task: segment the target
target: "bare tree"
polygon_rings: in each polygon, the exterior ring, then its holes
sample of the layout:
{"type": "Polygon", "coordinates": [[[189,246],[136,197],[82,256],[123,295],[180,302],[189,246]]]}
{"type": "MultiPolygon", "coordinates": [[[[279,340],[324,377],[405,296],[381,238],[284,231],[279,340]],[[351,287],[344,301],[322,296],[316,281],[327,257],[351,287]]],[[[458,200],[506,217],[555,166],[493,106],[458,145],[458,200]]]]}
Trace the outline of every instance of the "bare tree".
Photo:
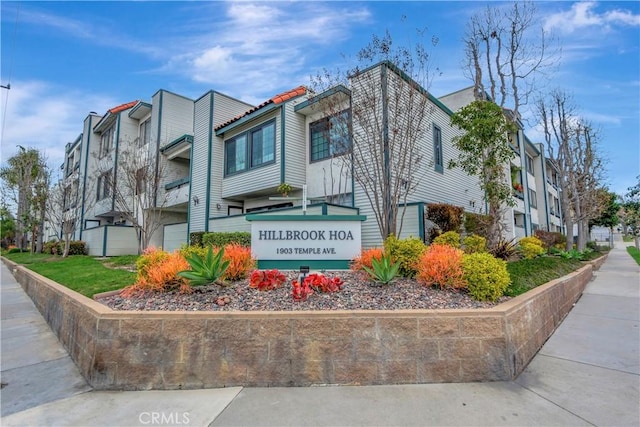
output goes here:
{"type": "Polygon", "coordinates": [[[115,210],[119,211],[123,218],[134,227],[138,241],[138,248],[140,253],[147,248],[152,237],[162,224],[163,212],[169,201],[164,194],[162,183],[165,176],[165,169],[164,162],[157,162],[156,168],[156,158],[147,147],[138,148],[136,144],[121,144],[126,147],[121,149],[118,155],[118,165],[117,176],[111,179],[111,193],[114,199],[115,210]]]}
{"type": "Polygon", "coordinates": [[[557,51],[549,48],[550,37],[536,21],[536,10],[533,2],[521,2],[517,1],[512,3],[508,9],[501,6],[489,5],[483,10],[470,18],[464,39],[466,58],[465,67],[474,84],[475,99],[482,100],[488,96],[501,107],[512,110],[515,120],[519,120],[521,107],[528,104],[530,98],[536,89],[536,76],[543,74],[554,65],[557,51]]]}
{"type": "MultiPolygon", "coordinates": [[[[604,208],[605,203],[599,195],[602,189],[603,173],[604,169],[603,159],[598,153],[596,148],[597,134],[591,125],[578,117],[570,96],[563,91],[555,90],[550,95],[548,100],[540,99],[536,102],[537,114],[543,130],[548,156],[559,168],[559,179],[561,207],[567,233],[572,234],[575,224],[578,229],[578,250],[583,250],[586,246],[589,231],[588,226],[589,220],[597,218],[604,208]]],[[[573,243],[572,239],[568,239],[566,248],[571,250],[573,243]]]]}
{"type": "MultiPolygon", "coordinates": [[[[80,201],[79,186],[79,176],[73,176],[59,179],[50,187],[46,205],[46,220],[60,231],[64,245],[62,256],[66,257],[69,255],[70,243],[74,236],[81,226],[82,211],[83,207],[80,201]]],[[[96,201],[92,199],[84,203],[84,209],[89,211],[94,205],[96,201]]],[[[86,184],[85,191],[91,193],[93,190],[93,180],[87,180],[86,184]]]]}
{"type": "MultiPolygon", "coordinates": [[[[326,96],[319,104],[323,115],[334,118],[334,125],[344,137],[334,139],[348,145],[347,149],[340,149],[334,159],[341,161],[339,176],[347,170],[370,204],[381,235],[383,239],[401,229],[407,200],[417,187],[424,172],[425,154],[424,141],[431,130],[429,118],[434,110],[427,91],[431,75],[428,66],[429,55],[423,45],[419,44],[412,48],[394,46],[388,30],[383,37],[373,36],[372,41],[358,53],[356,65],[346,70],[326,71],[313,79],[312,84],[321,95],[346,89],[347,96],[326,96]]],[[[431,43],[436,44],[438,39],[433,38],[431,43]]]]}

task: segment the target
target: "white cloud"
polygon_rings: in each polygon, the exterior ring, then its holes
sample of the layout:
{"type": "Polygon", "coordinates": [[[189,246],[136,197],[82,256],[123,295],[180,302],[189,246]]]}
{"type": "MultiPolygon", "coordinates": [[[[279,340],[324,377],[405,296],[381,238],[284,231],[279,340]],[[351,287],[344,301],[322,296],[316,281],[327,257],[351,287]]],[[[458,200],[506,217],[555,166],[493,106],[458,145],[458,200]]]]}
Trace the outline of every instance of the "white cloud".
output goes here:
{"type": "Polygon", "coordinates": [[[3,111],[6,104],[6,114],[1,145],[3,162],[17,152],[16,145],[36,148],[46,155],[52,168],[58,167],[63,162],[66,144],[75,140],[82,131],[82,123],[88,113],[87,106],[101,114],[110,108],[120,103],[112,99],[94,94],[81,93],[76,90],[56,86],[40,81],[13,81],[9,93],[3,93],[2,100],[3,111]]]}
{"type": "MultiPolygon", "coordinates": [[[[309,83],[307,78],[300,79],[308,69],[314,55],[349,38],[355,24],[366,23],[370,16],[370,12],[360,6],[347,4],[339,8],[314,2],[272,3],[233,3],[223,4],[222,16],[216,16],[217,25],[212,30],[181,41],[182,45],[180,52],[167,61],[163,71],[178,72],[195,81],[212,85],[217,89],[246,100],[262,99],[273,95],[274,91],[309,83]]],[[[221,4],[213,4],[216,14],[221,15],[221,4]]]]}
{"type": "Polygon", "coordinates": [[[556,29],[563,33],[572,33],[578,30],[590,27],[599,27],[603,30],[609,30],[614,26],[618,25],[633,26],[640,26],[640,15],[637,15],[630,11],[617,9],[599,13],[595,10],[598,5],[598,2],[585,1],[587,2],[577,2],[572,5],[570,10],[556,13],[548,16],[544,25],[546,30],[556,29]]]}

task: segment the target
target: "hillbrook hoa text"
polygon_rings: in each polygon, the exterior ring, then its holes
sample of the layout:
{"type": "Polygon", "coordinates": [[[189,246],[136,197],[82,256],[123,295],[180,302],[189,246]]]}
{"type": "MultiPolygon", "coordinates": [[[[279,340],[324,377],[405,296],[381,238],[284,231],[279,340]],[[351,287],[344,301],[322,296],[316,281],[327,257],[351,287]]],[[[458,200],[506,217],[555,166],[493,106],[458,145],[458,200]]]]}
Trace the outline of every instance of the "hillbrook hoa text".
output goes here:
{"type": "Polygon", "coordinates": [[[259,233],[259,240],[328,240],[354,240],[353,234],[351,231],[337,230],[329,230],[328,233],[324,230],[311,231],[301,230],[303,231],[281,230],[261,230],[259,233]]]}
{"type": "MultiPolygon", "coordinates": [[[[253,215],[247,219],[251,221],[252,251],[260,265],[266,265],[260,261],[276,261],[280,262],[289,261],[293,263],[291,268],[297,268],[306,261],[313,261],[314,268],[321,268],[325,261],[334,261],[334,264],[326,264],[327,267],[336,266],[335,262],[343,260],[344,268],[348,268],[348,261],[359,255],[361,248],[361,230],[362,216],[320,215],[297,216],[261,215],[253,215]]],[[[287,268],[282,264],[278,264],[280,268],[287,268]]]]}

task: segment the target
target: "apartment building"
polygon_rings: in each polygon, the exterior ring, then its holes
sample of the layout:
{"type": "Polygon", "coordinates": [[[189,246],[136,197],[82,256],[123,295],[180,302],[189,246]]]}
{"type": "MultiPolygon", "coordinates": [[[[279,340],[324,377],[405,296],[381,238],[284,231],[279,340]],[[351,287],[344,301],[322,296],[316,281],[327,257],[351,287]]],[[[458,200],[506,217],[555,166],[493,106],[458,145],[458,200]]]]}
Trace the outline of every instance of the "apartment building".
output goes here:
{"type": "MultiPolygon", "coordinates": [[[[210,91],[195,100],[163,90],[154,93],[150,102],[134,101],[110,109],[102,116],[92,113],[85,120],[83,132],[76,141],[68,146],[65,171],[70,170],[70,183],[77,182],[79,211],[82,221],[76,237],[86,241],[91,254],[105,256],[137,252],[136,236],[130,223],[126,221],[106,182],[118,185],[125,151],[147,156],[161,175],[162,183],[149,209],[162,209],[162,225],[152,238],[152,244],[172,250],[187,242],[192,231],[250,231],[250,225],[244,215],[258,212],[269,214],[286,210],[287,214],[302,214],[302,188],[311,202],[307,212],[322,214],[359,214],[368,216],[362,227],[362,243],[364,247],[379,246],[382,242],[374,214],[365,192],[339,157],[349,153],[343,132],[338,132],[340,124],[348,117],[354,134],[360,131],[358,122],[351,119],[352,109],[365,102],[365,81],[375,81],[380,94],[400,90],[401,85],[418,89],[428,113],[425,126],[417,141],[422,160],[415,172],[417,183],[399,213],[397,234],[401,237],[414,236],[424,238],[426,206],[430,203],[447,203],[463,207],[470,212],[483,213],[485,208],[477,178],[469,176],[459,169],[448,169],[446,164],[458,154],[451,141],[460,131],[450,125],[451,113],[472,100],[471,87],[437,99],[389,62],[382,62],[362,71],[345,86],[336,87],[317,95],[300,86],[274,96],[256,107],[215,91],[210,91]],[[294,188],[288,198],[278,197],[277,187],[284,181],[294,188]],[[328,102],[340,108],[329,113],[325,106],[328,102]]],[[[531,235],[538,227],[556,231],[561,224],[557,207],[558,189],[553,185],[554,165],[546,160],[539,146],[531,143],[520,130],[511,140],[515,155],[507,170],[517,185],[517,207],[508,210],[505,220],[510,238],[531,235]]],[[[377,110],[390,123],[400,109],[382,102],[377,110]]]]}

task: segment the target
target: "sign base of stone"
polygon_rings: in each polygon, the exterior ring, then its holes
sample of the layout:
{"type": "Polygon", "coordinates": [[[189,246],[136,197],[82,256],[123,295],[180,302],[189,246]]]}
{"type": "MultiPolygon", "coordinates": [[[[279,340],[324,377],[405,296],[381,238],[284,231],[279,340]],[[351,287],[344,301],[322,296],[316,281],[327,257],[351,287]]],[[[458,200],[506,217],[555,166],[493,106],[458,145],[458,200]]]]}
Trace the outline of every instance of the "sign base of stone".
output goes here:
{"type": "Polygon", "coordinates": [[[521,372],[569,311],[592,277],[592,270],[604,261],[604,257],[573,273],[544,285],[491,309],[471,310],[326,311],[272,312],[155,312],[115,311],[5,259],[16,277],[68,351],[84,376],[95,389],[118,390],[180,389],[213,388],[231,386],[306,386],[316,384],[348,384],[369,385],[512,380],[521,372]]]}

